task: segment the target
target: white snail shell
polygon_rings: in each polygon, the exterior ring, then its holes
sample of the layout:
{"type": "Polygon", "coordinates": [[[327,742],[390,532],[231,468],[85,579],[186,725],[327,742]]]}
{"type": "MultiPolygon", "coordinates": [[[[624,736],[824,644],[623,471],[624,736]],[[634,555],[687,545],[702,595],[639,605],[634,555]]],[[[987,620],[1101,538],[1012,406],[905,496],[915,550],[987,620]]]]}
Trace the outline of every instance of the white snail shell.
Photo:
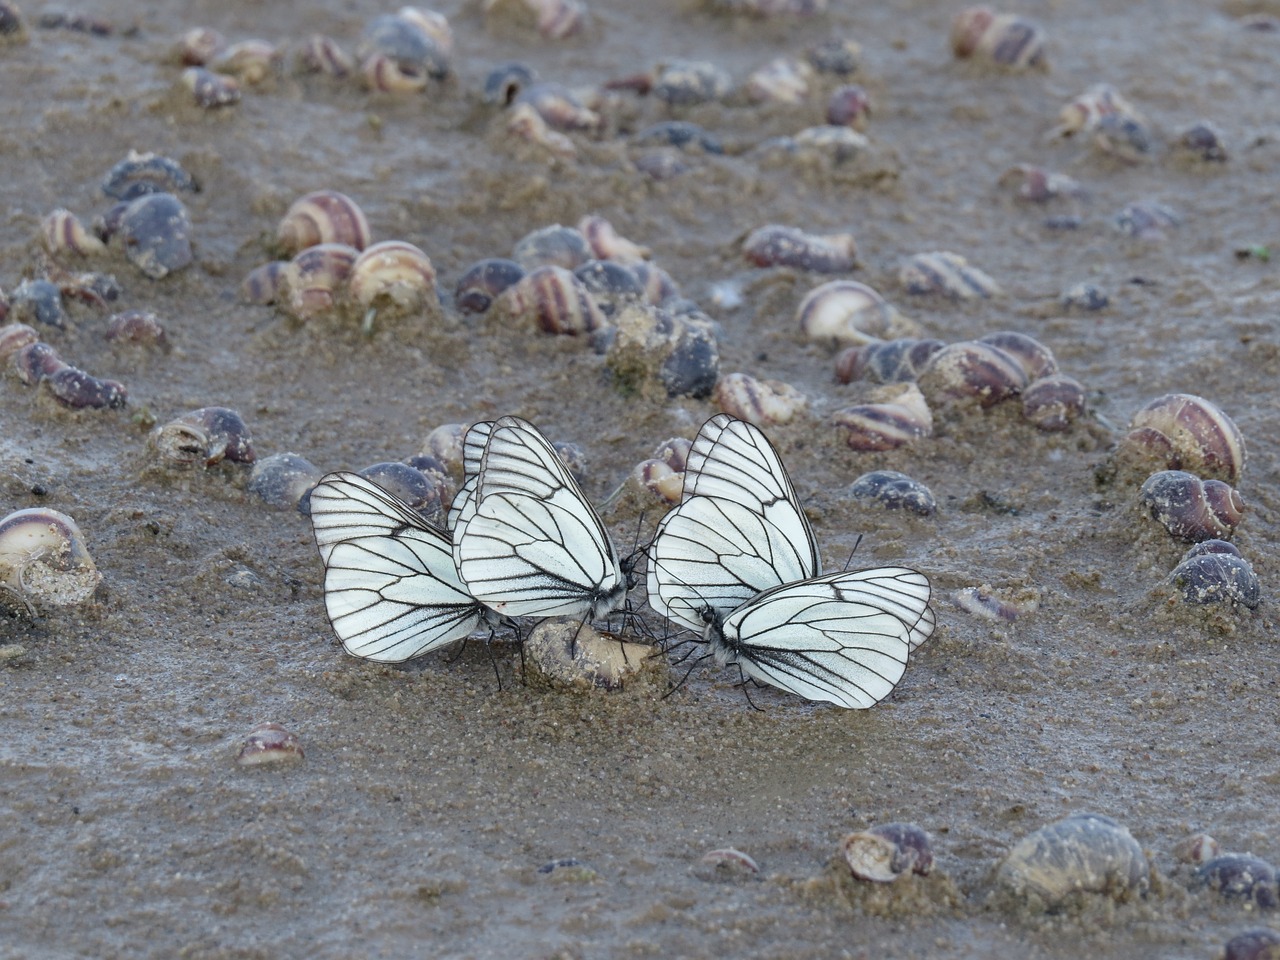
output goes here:
{"type": "Polygon", "coordinates": [[[1082,813],[1049,824],[1030,834],[1017,843],[996,869],[996,882],[1005,891],[1043,909],[1059,906],[1074,894],[1104,894],[1118,900],[1146,892],[1149,884],[1149,866],[1141,847],[1127,829],[1105,816],[1082,813]]]}
{"type": "Polygon", "coordinates": [[[811,340],[846,345],[857,345],[910,336],[918,332],[918,326],[901,315],[873,288],[858,281],[836,280],[817,286],[806,295],[797,308],[796,321],[803,334],[811,340]]]}
{"type": "Polygon", "coordinates": [[[56,510],[45,508],[28,508],[13,512],[0,521],[0,586],[28,604],[74,605],[85,601],[92,595],[101,578],[89,554],[81,531],[73,518],[56,510]]]}
{"type": "Polygon", "coordinates": [[[714,390],[713,400],[722,411],[760,426],[789,423],[807,407],[807,398],[793,386],[776,380],[761,381],[745,373],[738,372],[728,374],[720,379],[714,390]]]}

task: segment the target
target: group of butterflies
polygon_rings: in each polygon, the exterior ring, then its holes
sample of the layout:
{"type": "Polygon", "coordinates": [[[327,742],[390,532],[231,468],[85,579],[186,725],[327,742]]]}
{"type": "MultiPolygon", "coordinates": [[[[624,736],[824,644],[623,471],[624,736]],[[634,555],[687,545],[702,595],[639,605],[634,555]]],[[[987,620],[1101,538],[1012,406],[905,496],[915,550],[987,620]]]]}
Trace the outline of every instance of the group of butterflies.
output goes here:
{"type": "MultiPolygon", "coordinates": [[[[329,474],[311,491],[310,505],[316,540],[325,568],[325,602],[332,626],[349,654],[381,662],[405,661],[516,617],[600,619],[624,604],[635,558],[621,559],[603,523],[552,445],[535,426],[515,416],[473,424],[463,439],[464,482],[452,502],[444,530],[371,481],[347,471],[329,474]]],[[[928,578],[909,567],[887,567],[822,574],[814,534],[775,448],[757,427],[723,413],[705,422],[688,453],[682,500],[665,515],[646,551],[648,604],[671,624],[694,631],[720,664],[737,666],[744,676],[805,697],[850,708],[869,708],[889,694],[905,671],[908,655],[929,637],[935,625],[928,578]]]]}

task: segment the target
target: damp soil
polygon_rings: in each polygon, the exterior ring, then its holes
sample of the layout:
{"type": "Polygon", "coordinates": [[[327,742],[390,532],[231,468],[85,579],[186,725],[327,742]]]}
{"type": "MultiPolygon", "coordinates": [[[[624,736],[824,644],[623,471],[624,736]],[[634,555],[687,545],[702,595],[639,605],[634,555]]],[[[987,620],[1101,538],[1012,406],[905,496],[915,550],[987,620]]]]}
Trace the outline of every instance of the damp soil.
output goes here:
{"type": "MultiPolygon", "coordinates": [[[[0,286],[40,273],[36,227],[57,206],[89,220],[108,206],[97,184],[131,148],[170,155],[199,178],[204,190],[184,198],[193,222],[195,265],[155,282],[114,254],[80,267],[114,272],[125,289],[116,309],[154,310],[168,329],[169,351],[112,346],[103,337],[108,312],[76,303],[66,330],[40,330],[70,363],[128,384],[125,410],[70,412],[7,373],[0,382],[0,506],[51,506],[77,518],[104,579],[90,604],[0,617],[9,657],[0,673],[0,955],[7,957],[687,956],[1208,957],[1236,932],[1280,919],[1195,891],[1171,850],[1188,833],[1208,830],[1228,849],[1280,859],[1277,644],[1280,285],[1274,262],[1236,251],[1280,245],[1280,33],[1246,29],[1241,12],[1195,2],[1032,2],[1024,9],[1047,27],[1050,71],[1004,75],[952,60],[945,41],[954,7],[918,2],[844,5],[811,20],[728,18],[691,4],[595,2],[586,35],[554,43],[447,2],[458,44],[454,77],[415,97],[371,96],[351,83],[283,75],[221,112],[196,109],[179,86],[170,43],[193,25],[290,45],[319,30],[351,48],[377,3],[98,3],[86,11],[117,28],[108,36],[35,28],[28,44],[0,46],[0,286]],[[770,429],[810,514],[827,565],[901,563],[926,571],[935,587],[938,627],[887,702],[860,712],[811,705],[704,664],[645,676],[611,694],[522,683],[518,650],[500,637],[390,668],[345,656],[323,613],[320,566],[305,516],[271,509],[246,491],[246,466],[176,472],[153,465],[146,430],[198,406],[231,405],[247,419],[260,455],[292,451],[329,470],[415,455],[436,425],[518,413],[588,455],[587,493],[601,503],[662,440],[694,433],[713,405],[620,392],[586,343],[461,319],[381,318],[367,337],[349,317],[300,322],[239,300],[239,280],[265,259],[275,223],[293,198],[319,187],[343,190],[364,206],[376,238],[411,240],[431,255],[446,297],[463,269],[540,227],[598,212],[636,242],[718,321],[722,369],[787,381],[810,398],[806,414],[770,429]],[[829,418],[862,393],[834,382],[832,350],[798,337],[794,306],[823,276],[746,265],[740,238],[767,222],[857,235],[860,279],[882,291],[931,336],[952,342],[1007,328],[1037,336],[1088,390],[1092,414],[1065,434],[1038,434],[1011,405],[939,416],[934,437],[889,454],[851,452],[829,418]],[[601,136],[574,134],[576,161],[511,142],[478,92],[489,69],[516,58],[573,87],[590,87],[676,56],[713,61],[736,76],[835,34],[863,45],[858,75],[874,100],[869,152],[848,162],[758,160],[752,146],[821,121],[829,77],[799,106],[712,105],[674,110],[627,92],[610,106],[601,136]],[[1135,510],[1133,487],[1097,481],[1109,447],[1142,403],[1175,390],[1205,395],[1237,421],[1250,454],[1239,488],[1249,507],[1235,540],[1262,580],[1258,610],[1187,607],[1162,583],[1185,549],[1135,510]],[[1095,898],[1045,916],[988,897],[997,859],[1030,830],[1077,810],[1107,814],[1129,828],[1151,857],[1153,892],[1122,905],[1095,898]],[[1076,140],[1046,141],[1061,105],[1099,80],[1114,84],[1150,118],[1160,144],[1147,161],[1128,165],[1076,140]],[[855,885],[833,861],[843,834],[886,821],[915,821],[934,837],[936,872],[886,887],[855,885]],[[961,252],[1005,287],[1004,298],[971,304],[907,297],[895,280],[901,257],[933,249],[961,252]],[[725,155],[688,155],[684,174],[660,181],[635,170],[628,135],[663,118],[692,119],[725,140],[725,155]],[[861,507],[846,492],[856,475],[880,467],[902,470],[931,487],[940,507],[931,520],[861,507]],[[1014,163],[1039,163],[1079,179],[1086,199],[1021,204],[995,182],[1014,163]],[[279,722],[300,736],[306,759],[285,769],[237,767],[239,743],[261,721],[279,722]],[[1175,130],[1200,118],[1219,126],[1232,152],[1225,164],[1182,163],[1167,149],[1175,130]],[[1015,622],[979,620],[948,600],[969,585],[1039,602],[1015,622]],[[1132,201],[1164,202],[1182,218],[1161,240],[1135,241],[1112,221],[1132,201]],[[693,875],[700,856],[728,846],[759,861],[758,880],[714,885],[693,875]],[[1066,311],[1059,294],[1085,281],[1111,296],[1104,311],[1066,311]],[[714,294],[728,280],[744,293],[738,305],[714,294]],[[1045,227],[1053,215],[1078,217],[1074,230],[1045,227]]],[[[619,544],[652,527],[662,508],[632,492],[604,511],[619,544]]]]}

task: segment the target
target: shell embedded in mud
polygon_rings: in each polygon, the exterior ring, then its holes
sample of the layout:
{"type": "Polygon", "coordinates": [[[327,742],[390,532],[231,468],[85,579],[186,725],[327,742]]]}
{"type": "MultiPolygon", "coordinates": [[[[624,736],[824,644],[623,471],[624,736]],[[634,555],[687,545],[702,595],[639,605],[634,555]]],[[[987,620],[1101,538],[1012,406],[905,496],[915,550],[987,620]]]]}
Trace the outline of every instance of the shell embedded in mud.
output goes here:
{"type": "Polygon", "coordinates": [[[254,464],[246,489],[274,509],[295,509],[306,495],[322,477],[324,473],[300,455],[287,452],[273,455],[257,460],[254,464]]]}
{"type": "Polygon", "coordinates": [[[1275,868],[1269,862],[1254,856],[1243,854],[1224,854],[1207,861],[1197,868],[1193,876],[1193,887],[1206,887],[1219,893],[1225,898],[1239,901],[1262,908],[1269,909],[1280,906],[1280,889],[1275,868]]]}
{"type": "Polygon", "coordinates": [[[744,240],[742,250],[747,260],[759,267],[781,266],[823,273],[840,273],[852,270],[857,262],[857,246],[852,233],[823,235],[811,234],[796,228],[778,225],[766,225],[755,230],[744,240]]]}
{"type": "Polygon", "coordinates": [[[644,305],[632,305],[623,308],[615,318],[616,328],[614,337],[606,353],[606,363],[622,389],[651,393],[658,387],[668,397],[688,396],[701,399],[710,396],[716,388],[719,374],[718,346],[709,324],[662,308],[644,305]]]}
{"type": "Polygon", "coordinates": [[[703,881],[717,883],[740,883],[761,879],[759,866],[751,856],[733,848],[724,848],[710,851],[702,856],[691,868],[693,875],[703,881]]]}
{"type": "Polygon", "coordinates": [[[1184,602],[1196,605],[1223,603],[1238,604],[1255,610],[1260,602],[1260,582],[1251,564],[1229,543],[1214,538],[1197,544],[1186,552],[1182,560],[1169,575],[1168,580],[1184,602]]]}
{"type": "Polygon", "coordinates": [[[1022,398],[1023,417],[1039,429],[1048,432],[1061,432],[1069,429],[1074,422],[1084,415],[1086,408],[1085,388],[1073,378],[1062,375],[1054,375],[1035,380],[1023,391],[1022,398]]]}
{"type": "Polygon", "coordinates": [[[846,442],[851,449],[862,451],[883,451],[897,448],[918,439],[931,436],[933,424],[932,414],[923,394],[915,383],[901,382],[880,386],[874,390],[869,398],[872,402],[847,407],[832,414],[832,421],[843,431],[846,442]]]}
{"type": "Polygon", "coordinates": [[[1240,480],[1246,459],[1244,438],[1231,418],[1212,402],[1193,394],[1168,394],[1149,402],[1133,416],[1129,432],[1121,441],[1116,452],[1117,459],[1125,463],[1186,470],[1204,478],[1220,479],[1233,484],[1240,480]]]}
{"type": "Polygon", "coordinates": [[[526,275],[524,268],[513,260],[502,258],[485,258],[475,263],[463,272],[456,284],[454,294],[455,307],[463,314],[482,313],[488,310],[494,299],[526,275]]]}
{"type": "Polygon", "coordinates": [[[89,553],[82,533],[73,517],[59,511],[43,507],[17,510],[0,520],[0,586],[27,604],[72,605],[82,603],[92,596],[101,578],[89,553]]]}
{"type": "Polygon", "coordinates": [[[1229,538],[1242,518],[1245,505],[1237,491],[1221,480],[1203,480],[1186,471],[1168,470],[1153,474],[1141,487],[1138,498],[1141,507],[1174,537],[1189,542],[1229,538]]]}
{"type": "Polygon", "coordinates": [[[594,333],[610,324],[583,284],[567,269],[560,266],[539,266],[508,287],[493,303],[491,311],[494,315],[506,317],[548,334],[574,336],[594,333]]]}
{"type": "Polygon", "coordinates": [[[143,310],[130,310],[111,316],[103,336],[109,341],[121,343],[163,347],[167,345],[167,335],[163,324],[154,312],[143,310]]]}
{"type": "Polygon", "coordinates": [[[244,740],[235,761],[242,766],[270,766],[295,763],[304,759],[304,753],[299,737],[279,724],[270,722],[258,725],[244,740]]]}
{"type": "Polygon", "coordinates": [[[931,355],[917,376],[917,382],[924,395],[932,402],[954,402],[976,404],[985,409],[1018,395],[1026,388],[1028,380],[1024,367],[1017,359],[996,346],[976,341],[967,341],[949,345],[931,355]]]}
{"type": "Polygon", "coordinates": [[[548,680],[577,687],[613,690],[621,688],[627,680],[639,673],[656,651],[655,647],[631,642],[601,632],[577,619],[545,619],[531,631],[522,648],[526,664],[548,680]]]}
{"type": "Polygon", "coordinates": [[[572,271],[594,257],[594,252],[586,236],[577,229],[556,224],[531,232],[515,244],[511,258],[527,271],[531,271],[538,267],[555,265],[572,271]]]}
{"type": "Polygon", "coordinates": [[[1221,960],[1280,960],[1280,934],[1267,929],[1255,929],[1239,934],[1226,943],[1221,960]]]}
{"type": "Polygon", "coordinates": [[[863,379],[879,383],[905,382],[914,381],[931,356],[944,347],[943,341],[932,339],[899,338],[892,340],[873,342],[845,349],[836,357],[836,379],[843,384],[863,379]]]}
{"type": "Polygon", "coordinates": [[[347,293],[356,304],[365,309],[380,309],[408,313],[436,303],[435,288],[436,272],[430,258],[419,247],[404,241],[384,241],[366,247],[353,262],[347,280],[347,293]]]}
{"type": "Polygon", "coordinates": [[[856,478],[849,489],[850,496],[857,501],[875,502],[888,509],[902,509],[923,517],[933,516],[936,511],[936,500],[927,486],[900,472],[888,470],[878,470],[866,473],[856,478]]]}
{"type": "Polygon", "coordinates": [[[1116,900],[1124,900],[1136,895],[1145,895],[1149,885],[1149,865],[1140,846],[1127,829],[1109,817],[1081,812],[1042,827],[1018,842],[997,867],[995,880],[1001,890],[1042,909],[1059,907],[1075,894],[1101,894],[1116,900]]]}
{"type": "Polygon", "coordinates": [[[148,439],[162,461],[174,464],[212,466],[225,459],[233,462],[254,463],[255,457],[248,428],[237,411],[217,406],[198,409],[155,428],[148,439]]]}
{"type": "Polygon", "coordinates": [[[889,823],[873,827],[865,831],[849,834],[839,844],[844,859],[853,875],[861,881],[892,882],[908,874],[926,875],[931,871],[934,859],[929,835],[920,826],[910,823],[889,823]]]}
{"type": "Polygon", "coordinates": [[[951,252],[941,251],[913,255],[905,260],[899,270],[899,281],[907,292],[914,295],[936,295],[955,300],[987,299],[999,296],[1002,292],[998,284],[984,272],[970,265],[965,257],[951,252]]]}
{"type": "Polygon", "coordinates": [[[1178,842],[1174,847],[1172,852],[1175,859],[1184,863],[1200,864],[1216,858],[1220,853],[1220,845],[1216,839],[1206,833],[1195,833],[1178,842]]]}
{"type": "Polygon", "coordinates": [[[200,183],[177,162],[169,157],[149,152],[141,153],[132,149],[127,156],[108,171],[101,183],[101,189],[106,196],[119,201],[130,201],[146,194],[159,193],[200,192],[200,183]]]}

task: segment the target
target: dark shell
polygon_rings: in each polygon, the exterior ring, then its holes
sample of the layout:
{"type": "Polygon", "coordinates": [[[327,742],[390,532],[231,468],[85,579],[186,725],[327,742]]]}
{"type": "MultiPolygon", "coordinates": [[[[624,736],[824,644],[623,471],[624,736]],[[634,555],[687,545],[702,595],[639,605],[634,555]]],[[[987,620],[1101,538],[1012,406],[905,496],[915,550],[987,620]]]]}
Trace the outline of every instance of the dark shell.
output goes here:
{"type": "Polygon", "coordinates": [[[1053,375],[1036,380],[1025,389],[1022,396],[1023,416],[1041,431],[1058,432],[1068,430],[1073,422],[1084,414],[1086,407],[1086,398],[1083,386],[1073,378],[1061,375],[1053,375]]]}
{"type": "Polygon", "coordinates": [[[1190,394],[1169,394],[1151,401],[1135,414],[1130,425],[1130,432],[1121,442],[1119,452],[1160,463],[1172,469],[1187,469],[1201,476],[1218,478],[1234,483],[1240,479],[1246,459],[1246,450],[1242,434],[1229,416],[1209,400],[1190,394]]]}
{"type": "Polygon", "coordinates": [[[510,316],[531,322],[534,327],[547,334],[570,335],[591,334],[607,326],[608,322],[590,294],[569,270],[558,266],[540,266],[502,293],[502,302],[510,316]]]}
{"type": "Polygon", "coordinates": [[[113,275],[101,273],[81,273],[62,277],[59,281],[59,288],[64,298],[73,297],[97,307],[103,307],[108,303],[118,300],[123,292],[123,288],[113,275]]]}
{"type": "Polygon", "coordinates": [[[46,377],[45,381],[54,397],[65,406],[76,409],[85,408],[99,409],[124,407],[127,402],[127,388],[117,381],[98,379],[72,366],[65,366],[46,377]]]}
{"type": "Polygon", "coordinates": [[[856,479],[848,490],[855,500],[874,500],[889,509],[903,509],[923,517],[933,516],[936,512],[936,501],[930,490],[923,484],[900,472],[885,470],[867,472],[856,479]]]}
{"type": "MultiPolygon", "coordinates": [[[[1169,576],[1169,581],[1179,592],[1185,602],[1197,605],[1220,603],[1239,604],[1255,610],[1260,602],[1260,582],[1250,563],[1239,555],[1217,550],[1196,553],[1192,548],[1169,576]]],[[[1230,545],[1218,540],[1212,540],[1205,543],[1230,545]]]]}
{"type": "Polygon", "coordinates": [[[858,69],[861,55],[861,49],[858,44],[850,40],[832,37],[811,47],[806,52],[806,59],[819,73],[827,73],[843,76],[855,73],[858,69]]]}
{"type": "Polygon", "coordinates": [[[837,273],[852,270],[856,263],[857,248],[853,236],[849,234],[823,236],[808,234],[796,228],[768,224],[752,232],[743,243],[743,255],[756,266],[783,266],[825,273],[837,273]]]}
{"type": "Polygon", "coordinates": [[[200,192],[200,183],[175,160],[155,153],[139,153],[131,151],[127,157],[115,165],[103,178],[101,189],[106,196],[119,201],[130,201],[147,194],[158,193],[200,192]]]}
{"type": "Polygon", "coordinates": [[[899,279],[906,291],[914,295],[939,295],[953,300],[988,299],[1000,294],[1000,288],[990,276],[969,264],[964,257],[949,251],[939,251],[913,255],[904,261],[899,272],[899,279]]]}
{"type": "Polygon", "coordinates": [[[914,381],[931,356],[945,346],[940,340],[902,338],[850,347],[838,354],[836,360],[836,377],[839,382],[848,383],[857,380],[865,380],[882,383],[914,381]]]}
{"type": "Polygon", "coordinates": [[[725,71],[707,62],[671,59],[661,66],[651,91],[654,96],[668,104],[681,106],[703,103],[721,98],[731,91],[733,84],[731,76],[725,71]]]}
{"type": "Polygon", "coordinates": [[[322,472],[303,457],[293,453],[280,453],[255,461],[247,486],[248,492],[257,496],[270,507],[281,510],[296,509],[300,501],[321,478],[322,472]]]}
{"type": "Polygon", "coordinates": [[[642,262],[629,265],[645,291],[645,299],[648,304],[660,305],[672,298],[680,295],[679,289],[675,282],[667,272],[661,268],[647,262],[642,262]]]}
{"type": "Polygon", "coordinates": [[[1174,537],[1190,542],[1229,538],[1243,515],[1245,504],[1237,491],[1221,480],[1204,480],[1184,471],[1159,471],[1148,478],[1139,491],[1139,504],[1174,537]]]}
{"type": "Polygon", "coordinates": [[[487,310],[494,299],[525,276],[525,269],[514,261],[501,258],[488,258],[479,261],[466,270],[457,282],[454,294],[456,308],[463,313],[481,313],[487,310]]]}
{"type": "Polygon", "coordinates": [[[1183,155],[1199,161],[1219,163],[1227,161],[1229,154],[1221,134],[1214,125],[1206,121],[1199,121],[1183,129],[1176,135],[1175,148],[1183,155]]]}
{"type": "Polygon", "coordinates": [[[509,62],[498,66],[489,72],[484,83],[482,98],[485,103],[501,106],[509,106],[521,91],[537,82],[538,74],[533,68],[519,62],[509,62]]]}
{"type": "Polygon", "coordinates": [[[1142,119],[1121,113],[1109,113],[1099,117],[1092,129],[1094,145],[1102,151],[1130,163],[1140,162],[1152,151],[1153,141],[1148,127],[1142,119]]]}
{"type": "Polygon", "coordinates": [[[847,126],[860,131],[865,129],[871,113],[871,100],[865,89],[856,85],[842,85],[834,90],[829,96],[826,108],[826,122],[831,125],[847,126]]]}
{"type": "Polygon", "coordinates": [[[586,237],[576,229],[557,224],[531,232],[519,241],[514,248],[512,258],[527,271],[543,266],[559,266],[571,271],[594,258],[594,253],[586,237]]]}
{"type": "Polygon", "coordinates": [[[161,192],[143,195],[129,203],[120,220],[120,235],[125,245],[126,256],[142,273],[152,279],[160,279],[172,272],[183,268],[194,262],[190,239],[191,226],[186,210],[178,199],[171,194],[161,192]]]}
{"type": "Polygon", "coordinates": [[[151,442],[164,460],[179,464],[198,464],[208,468],[224,459],[234,462],[253,463],[256,457],[248,427],[236,411],[223,407],[205,407],[193,411],[154,429],[150,437],[151,442]]]}
{"type": "Polygon", "coordinates": [[[1266,929],[1256,929],[1234,936],[1224,947],[1223,960],[1280,960],[1280,934],[1266,929]]]}
{"type": "Polygon", "coordinates": [[[37,341],[29,343],[15,351],[12,356],[13,367],[19,378],[25,385],[34,386],[47,377],[67,367],[54,348],[48,344],[37,341]]]}
{"type": "Polygon", "coordinates": [[[165,330],[157,315],[149,311],[134,310],[118,314],[110,318],[104,335],[107,340],[112,341],[156,345],[164,345],[168,341],[165,330]]]}
{"type": "Polygon", "coordinates": [[[0,0],[0,42],[11,43],[26,41],[27,36],[26,25],[19,9],[16,5],[8,0],[0,0]]]}
{"type": "Polygon", "coordinates": [[[1280,905],[1280,894],[1277,887],[1277,875],[1274,867],[1260,858],[1238,854],[1227,854],[1213,859],[1201,865],[1193,874],[1193,887],[1206,887],[1219,893],[1225,898],[1250,902],[1260,908],[1274,908],[1280,905]]]}
{"type": "Polygon", "coordinates": [[[376,16],[365,28],[357,55],[363,60],[374,54],[381,54],[392,60],[401,72],[412,74],[424,73],[435,79],[443,79],[448,76],[450,69],[448,52],[416,23],[399,14],[376,16]]]}
{"type": "Polygon", "coordinates": [[[1029,381],[1052,375],[1057,373],[1057,363],[1050,349],[1030,336],[1014,331],[1002,331],[982,336],[977,342],[995,346],[1014,358],[1022,367],[1029,381]]]}
{"type": "Polygon", "coordinates": [[[631,306],[619,312],[617,333],[607,352],[606,362],[622,389],[644,391],[649,384],[660,384],[667,397],[688,396],[701,399],[711,396],[719,377],[719,360],[718,345],[711,327],[699,320],[678,316],[663,308],[631,306]]]}
{"type": "Polygon", "coordinates": [[[666,146],[675,147],[685,151],[700,150],[712,154],[723,154],[723,146],[717,138],[699,125],[685,121],[664,121],[645,128],[634,135],[631,142],[637,146],[666,146]]]}
{"type": "Polygon", "coordinates": [[[23,322],[33,321],[61,329],[66,326],[66,314],[62,305],[60,288],[49,280],[27,280],[20,284],[10,295],[10,309],[13,320],[23,322]]]}
{"type": "Polygon", "coordinates": [[[407,464],[393,461],[376,463],[357,472],[406,503],[430,521],[440,524],[443,520],[446,512],[445,501],[448,493],[419,470],[407,464]]]}
{"type": "Polygon", "coordinates": [[[95,36],[110,36],[114,31],[114,27],[107,21],[81,13],[74,13],[54,9],[42,12],[37,20],[37,25],[44,29],[63,29],[95,36]]]}
{"type": "Polygon", "coordinates": [[[589,260],[575,269],[574,274],[592,296],[606,316],[611,317],[625,305],[641,303],[644,299],[644,290],[634,272],[624,264],[607,260],[589,260]]]}

